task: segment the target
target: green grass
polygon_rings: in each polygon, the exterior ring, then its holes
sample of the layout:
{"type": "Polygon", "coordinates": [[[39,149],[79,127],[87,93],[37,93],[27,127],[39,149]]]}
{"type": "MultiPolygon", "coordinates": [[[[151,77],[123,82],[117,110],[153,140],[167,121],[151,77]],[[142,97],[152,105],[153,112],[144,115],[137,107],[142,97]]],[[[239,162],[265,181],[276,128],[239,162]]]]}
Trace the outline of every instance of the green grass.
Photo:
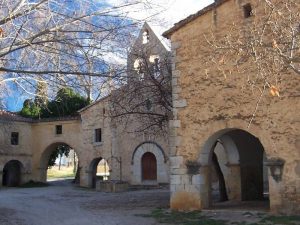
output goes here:
{"type": "Polygon", "coordinates": [[[57,166],[55,166],[47,170],[47,179],[51,179],[64,178],[74,178],[75,176],[74,172],[73,171],[73,167],[61,167],[60,171],[57,166]]]}
{"type": "Polygon", "coordinates": [[[225,225],[227,221],[219,220],[215,220],[205,216],[201,215],[201,212],[197,211],[189,212],[182,212],[172,211],[170,212],[166,210],[160,209],[156,209],[151,212],[151,214],[143,214],[138,216],[149,217],[155,218],[159,223],[178,225],[225,225]]]}
{"type": "MultiPolygon", "coordinates": [[[[259,220],[261,221],[254,223],[242,221],[236,222],[231,222],[227,220],[217,220],[207,216],[202,215],[200,211],[187,212],[183,212],[171,211],[164,209],[155,209],[149,214],[140,214],[136,216],[149,217],[154,218],[157,222],[162,224],[181,225],[300,225],[300,216],[266,216],[263,214],[258,215],[259,220]]],[[[242,215],[248,215],[255,216],[252,212],[247,212],[242,215]]]]}
{"type": "Polygon", "coordinates": [[[259,224],[265,225],[263,224],[280,225],[300,225],[300,216],[269,216],[261,220],[259,224]]]}

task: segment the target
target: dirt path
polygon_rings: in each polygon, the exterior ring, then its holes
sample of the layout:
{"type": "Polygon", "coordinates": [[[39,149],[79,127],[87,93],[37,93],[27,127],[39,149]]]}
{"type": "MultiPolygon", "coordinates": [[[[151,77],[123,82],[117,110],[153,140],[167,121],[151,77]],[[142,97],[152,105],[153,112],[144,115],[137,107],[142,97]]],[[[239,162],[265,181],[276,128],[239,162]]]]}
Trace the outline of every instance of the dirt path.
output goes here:
{"type": "Polygon", "coordinates": [[[22,188],[0,189],[0,224],[3,225],[95,225],[152,225],[156,224],[155,219],[136,216],[139,214],[149,213],[152,209],[159,207],[168,207],[169,198],[169,194],[168,190],[154,190],[132,191],[124,193],[105,193],[97,192],[86,189],[67,186],[48,186],[50,187],[21,189],[22,188]]]}

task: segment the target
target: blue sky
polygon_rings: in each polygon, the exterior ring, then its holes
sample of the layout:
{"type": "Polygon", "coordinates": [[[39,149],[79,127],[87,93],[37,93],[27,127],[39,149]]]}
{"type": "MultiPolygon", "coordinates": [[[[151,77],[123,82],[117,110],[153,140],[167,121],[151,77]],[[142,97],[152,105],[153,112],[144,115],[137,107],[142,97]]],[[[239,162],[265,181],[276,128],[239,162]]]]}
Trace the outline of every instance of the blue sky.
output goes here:
{"type": "MultiPolygon", "coordinates": [[[[134,8],[130,8],[129,16],[139,20],[144,20],[151,15],[158,13],[154,18],[150,19],[149,23],[159,34],[171,27],[175,23],[183,19],[191,14],[195,13],[204,7],[212,3],[214,0],[184,0],[186,1],[178,0],[152,0],[153,5],[154,5],[153,9],[147,9],[145,12],[145,9],[134,8]]],[[[7,110],[12,111],[19,111],[22,107],[24,99],[31,98],[35,97],[28,94],[23,91],[14,87],[15,86],[10,85],[12,90],[4,100],[5,105],[7,110]]],[[[112,5],[118,5],[125,0],[106,0],[106,3],[112,5]]],[[[128,10],[127,8],[123,10],[128,10]]]]}

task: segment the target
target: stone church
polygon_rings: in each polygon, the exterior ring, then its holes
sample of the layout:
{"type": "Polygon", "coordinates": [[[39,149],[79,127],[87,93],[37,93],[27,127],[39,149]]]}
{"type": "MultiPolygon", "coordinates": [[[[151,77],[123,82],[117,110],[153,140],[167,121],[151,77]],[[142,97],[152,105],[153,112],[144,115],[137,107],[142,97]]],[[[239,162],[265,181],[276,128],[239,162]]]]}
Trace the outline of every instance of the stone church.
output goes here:
{"type": "MultiPolygon", "coordinates": [[[[17,186],[30,180],[45,182],[47,178],[48,161],[51,153],[61,144],[69,145],[75,151],[79,161],[80,177],[80,186],[95,187],[97,165],[101,159],[105,159],[108,163],[110,170],[110,179],[127,181],[132,185],[156,185],[169,183],[169,148],[167,135],[161,136],[155,136],[144,134],[127,132],[122,125],[111,118],[109,111],[111,102],[107,96],[78,111],[79,116],[75,117],[35,120],[21,117],[15,113],[0,111],[0,121],[1,125],[0,140],[0,185],[11,186],[17,186]]],[[[155,66],[159,59],[168,53],[168,49],[163,45],[147,23],[145,23],[131,50],[128,60],[128,69],[133,75],[128,77],[128,84],[135,77],[140,82],[144,82],[144,76],[136,65],[138,64],[140,50],[143,49],[143,56],[149,64],[155,66]]],[[[135,119],[133,116],[131,126],[139,126],[134,123],[135,119]]]]}

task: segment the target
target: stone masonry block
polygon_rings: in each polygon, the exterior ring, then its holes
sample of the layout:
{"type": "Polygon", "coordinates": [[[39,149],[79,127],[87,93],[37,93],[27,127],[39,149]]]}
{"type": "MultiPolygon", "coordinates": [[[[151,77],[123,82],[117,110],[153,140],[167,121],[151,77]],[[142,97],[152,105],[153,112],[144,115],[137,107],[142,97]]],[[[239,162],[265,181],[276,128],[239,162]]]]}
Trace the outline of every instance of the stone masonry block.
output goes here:
{"type": "Polygon", "coordinates": [[[172,193],[176,192],[176,185],[170,185],[170,192],[172,193]]]}
{"type": "Polygon", "coordinates": [[[175,155],[177,151],[177,148],[175,147],[170,147],[170,155],[175,155]]]}
{"type": "Polygon", "coordinates": [[[181,175],[186,174],[187,170],[186,168],[179,168],[177,169],[173,169],[171,170],[171,174],[177,175],[181,175]]]}
{"type": "Polygon", "coordinates": [[[170,178],[170,184],[173,185],[173,184],[177,185],[181,184],[181,175],[171,175],[170,178]]]}
{"type": "Polygon", "coordinates": [[[176,70],[172,71],[172,76],[173,78],[177,78],[180,77],[180,71],[179,70],[176,70]]]}
{"type": "Polygon", "coordinates": [[[172,96],[173,101],[178,100],[179,96],[178,94],[173,93],[172,96]]]}
{"type": "Polygon", "coordinates": [[[175,146],[180,146],[181,142],[181,138],[182,137],[178,136],[176,137],[175,138],[175,146]]]}
{"type": "Polygon", "coordinates": [[[192,177],[193,176],[189,175],[185,174],[187,175],[182,175],[181,179],[181,183],[186,185],[190,185],[192,182],[192,177]]]}
{"type": "Polygon", "coordinates": [[[174,62],[176,61],[175,57],[173,61],[172,59],[172,64],[171,68],[172,70],[176,70],[176,64],[174,62]]]}
{"type": "Polygon", "coordinates": [[[192,178],[192,184],[195,185],[199,185],[204,184],[204,180],[202,176],[199,174],[197,175],[193,175],[192,178]]]}
{"type": "Polygon", "coordinates": [[[172,123],[173,121],[172,127],[179,128],[181,127],[181,121],[179,120],[173,120],[172,123]]]}
{"type": "Polygon", "coordinates": [[[176,108],[183,108],[187,106],[187,101],[184,99],[180,100],[177,100],[173,102],[173,107],[176,108]]]}
{"type": "Polygon", "coordinates": [[[170,165],[171,169],[179,168],[183,165],[183,161],[184,161],[182,156],[172,156],[174,157],[170,157],[170,165]]]}
{"type": "Polygon", "coordinates": [[[174,94],[178,94],[183,90],[178,86],[173,86],[172,93],[174,94]]]}

